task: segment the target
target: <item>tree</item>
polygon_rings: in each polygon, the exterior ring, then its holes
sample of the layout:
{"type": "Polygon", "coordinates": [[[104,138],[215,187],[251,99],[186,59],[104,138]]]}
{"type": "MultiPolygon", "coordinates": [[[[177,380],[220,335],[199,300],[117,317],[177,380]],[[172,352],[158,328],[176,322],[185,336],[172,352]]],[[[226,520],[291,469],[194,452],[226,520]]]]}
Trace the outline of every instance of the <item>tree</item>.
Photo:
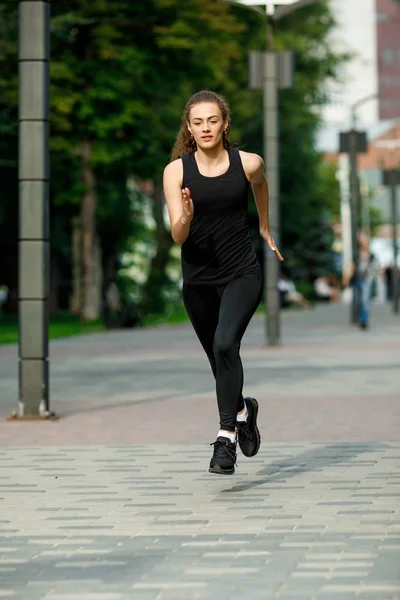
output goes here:
{"type": "Polygon", "coordinates": [[[334,53],[330,47],[329,36],[335,22],[328,2],[321,1],[290,14],[283,19],[277,38],[279,47],[292,47],[296,57],[296,81],[295,88],[282,95],[281,140],[281,184],[282,242],[293,274],[313,280],[323,264],[326,270],[332,269],[333,261],[332,243],[333,237],[328,231],[331,218],[338,208],[338,185],[333,171],[324,166],[322,154],[315,150],[315,138],[321,118],[315,107],[325,102],[325,82],[336,75],[337,68],[348,55],[334,53]],[[308,251],[315,245],[314,257],[308,251]],[[319,254],[316,262],[315,252],[319,254]]]}
{"type": "MultiPolygon", "coordinates": [[[[293,89],[280,92],[280,185],[281,243],[286,265],[291,277],[312,279],[315,275],[315,266],[308,250],[313,245],[323,223],[329,227],[330,216],[338,213],[339,191],[334,171],[324,166],[323,157],[315,148],[315,139],[321,118],[316,108],[325,102],[324,92],[326,81],[335,77],[339,65],[347,59],[347,55],[333,52],[330,47],[329,35],[335,23],[328,1],[322,1],[303,7],[277,21],[275,28],[275,46],[277,50],[293,50],[295,57],[295,84],[293,89]]],[[[261,92],[243,90],[234,105],[234,113],[239,116],[237,129],[241,132],[239,139],[243,148],[263,155],[263,116],[261,92]]],[[[244,50],[265,50],[265,23],[257,16],[241,9],[241,18],[246,19],[252,29],[252,44],[250,49],[247,35],[240,40],[244,50]]],[[[330,247],[331,235],[323,235],[318,243],[321,261],[326,260],[326,269],[330,268],[332,252],[330,247]]],[[[262,245],[257,234],[258,224],[254,205],[251,207],[251,224],[256,229],[254,238],[262,259],[262,245]]],[[[241,69],[237,71],[243,85],[247,84],[243,75],[248,70],[243,56],[241,69]]]]}
{"type": "MultiPolygon", "coordinates": [[[[98,319],[101,309],[101,284],[99,255],[100,247],[98,236],[97,218],[100,187],[107,187],[99,183],[99,173],[119,175],[123,181],[115,181],[114,192],[106,203],[114,206],[116,194],[125,199],[127,205],[126,185],[128,173],[128,160],[131,155],[128,132],[144,114],[143,106],[135,100],[133,74],[143,77],[142,58],[128,42],[121,29],[120,19],[126,18],[127,2],[115,2],[112,8],[110,2],[99,0],[89,3],[78,0],[67,5],[56,5],[52,21],[52,37],[55,57],[52,63],[52,103],[53,129],[52,148],[58,159],[65,155],[77,182],[69,187],[65,203],[79,205],[81,252],[80,258],[81,286],[81,315],[84,320],[98,319]]],[[[129,220],[123,210],[123,231],[129,220]]],[[[130,22],[128,17],[127,23],[133,27],[140,27],[139,23],[130,22]]],[[[61,203],[63,194],[59,194],[61,203]]]]}
{"type": "Polygon", "coordinates": [[[57,8],[52,20],[55,59],[52,68],[52,90],[55,138],[53,144],[54,151],[67,152],[76,170],[79,158],[81,173],[72,195],[80,196],[83,258],[83,318],[94,318],[97,312],[93,298],[95,273],[93,266],[93,248],[95,244],[99,172],[118,165],[126,180],[129,172],[140,178],[154,179],[154,215],[156,223],[156,250],[147,287],[147,298],[155,298],[154,291],[163,283],[172,241],[162,219],[161,173],[168,159],[176,128],[182,109],[182,98],[213,80],[224,77],[224,66],[240,52],[232,35],[241,29],[225,5],[206,0],[191,0],[183,6],[171,0],[155,0],[145,5],[123,1],[98,0],[89,4],[81,0],[76,0],[67,7],[57,8]]]}
{"type": "MultiPolygon", "coordinates": [[[[80,311],[85,320],[99,315],[101,293],[99,271],[104,273],[104,286],[117,277],[122,254],[144,234],[140,204],[133,206],[127,183],[134,177],[137,182],[151,180],[152,210],[155,226],[149,275],[143,295],[147,311],[162,311],[164,306],[164,288],[170,285],[167,273],[171,255],[172,240],[164,219],[165,208],[161,190],[161,176],[179,127],[185,99],[204,87],[222,93],[230,102],[234,119],[232,137],[234,144],[251,151],[262,153],[262,94],[247,89],[247,54],[250,49],[263,49],[265,45],[264,21],[257,15],[214,0],[154,0],[138,3],[127,0],[72,0],[68,3],[53,3],[51,23],[52,50],[51,71],[51,237],[53,282],[71,279],[72,271],[78,274],[82,296],[80,311]],[[80,224],[82,243],[76,243],[77,253],[72,248],[73,222],[80,224]],[[74,253],[78,264],[73,268],[74,253]]],[[[307,271],[308,259],[305,249],[316,217],[322,217],[332,208],[325,189],[333,190],[334,183],[321,168],[321,156],[314,150],[314,139],[319,120],[313,106],[322,99],[321,89],[326,78],[332,76],[341,58],[331,53],[327,40],[333,21],[326,2],[319,2],[281,20],[276,37],[277,48],[294,48],[297,56],[296,88],[281,95],[281,132],[282,234],[286,258],[293,269],[307,271]]],[[[15,4],[0,5],[0,167],[6,201],[1,204],[0,233],[13,239],[5,283],[10,283],[16,272],[17,184],[17,12],[15,4]]],[[[253,239],[259,240],[256,224],[253,239]]],[[[52,305],[55,311],[59,305],[55,300],[52,305]]],[[[65,306],[64,294],[60,303],[65,306]]]]}
{"type": "Polygon", "coordinates": [[[154,3],[157,19],[153,32],[147,27],[149,38],[140,42],[151,49],[151,67],[148,72],[148,82],[151,93],[148,99],[153,117],[147,129],[149,139],[145,145],[147,152],[140,155],[135,163],[136,174],[153,179],[152,211],[155,224],[154,251],[151,261],[149,275],[143,294],[144,310],[161,314],[165,310],[164,290],[171,285],[167,273],[173,241],[164,221],[164,202],[161,178],[164,167],[169,161],[170,152],[179,127],[185,101],[195,92],[203,88],[212,88],[223,92],[232,63],[241,58],[241,50],[235,36],[246,28],[230,12],[228,5],[210,0],[189,0],[182,4],[175,0],[159,0],[154,3]]]}
{"type": "Polygon", "coordinates": [[[1,188],[0,211],[0,252],[1,256],[0,285],[5,285],[9,291],[8,301],[5,310],[12,312],[17,311],[17,298],[18,272],[17,268],[18,232],[18,148],[17,73],[18,69],[17,56],[17,5],[0,5],[0,172],[1,188]]]}

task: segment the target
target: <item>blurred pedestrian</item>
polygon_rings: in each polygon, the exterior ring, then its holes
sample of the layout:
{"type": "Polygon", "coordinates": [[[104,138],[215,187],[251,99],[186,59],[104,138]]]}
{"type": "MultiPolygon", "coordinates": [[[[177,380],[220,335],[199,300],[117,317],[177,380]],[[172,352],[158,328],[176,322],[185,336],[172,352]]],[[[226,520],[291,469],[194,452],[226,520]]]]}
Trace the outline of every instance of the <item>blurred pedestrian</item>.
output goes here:
{"type": "Polygon", "coordinates": [[[370,317],[370,307],[374,283],[381,270],[381,266],[376,256],[370,251],[369,240],[363,233],[358,236],[358,263],[357,267],[354,262],[349,270],[344,275],[342,284],[346,287],[351,286],[358,291],[359,301],[359,326],[364,330],[368,328],[370,317]]]}
{"type": "Polygon", "coordinates": [[[281,299],[281,308],[287,307],[291,304],[303,308],[308,308],[311,306],[310,302],[306,299],[302,293],[298,291],[294,282],[288,278],[283,272],[277,284],[278,289],[281,299]]]}
{"type": "Polygon", "coordinates": [[[260,436],[257,424],[258,404],[255,398],[242,398],[243,370],[239,352],[242,338],[248,325],[262,298],[262,274],[250,237],[247,219],[248,188],[251,183],[259,217],[260,233],[279,260],[283,260],[269,231],[268,210],[268,188],[264,173],[263,160],[257,155],[232,148],[228,137],[231,125],[228,105],[222,97],[210,91],[202,91],[193,95],[186,104],[181,127],[172,152],[171,161],[164,170],[164,189],[174,241],[182,246],[181,252],[183,279],[183,301],[194,329],[208,357],[215,378],[220,425],[209,470],[219,474],[234,474],[236,460],[236,439],[245,456],[254,456],[259,450],[260,436]]]}
{"type": "Polygon", "coordinates": [[[314,281],[314,290],[317,301],[324,302],[339,302],[341,298],[340,291],[339,287],[332,276],[318,276],[314,281]]]}

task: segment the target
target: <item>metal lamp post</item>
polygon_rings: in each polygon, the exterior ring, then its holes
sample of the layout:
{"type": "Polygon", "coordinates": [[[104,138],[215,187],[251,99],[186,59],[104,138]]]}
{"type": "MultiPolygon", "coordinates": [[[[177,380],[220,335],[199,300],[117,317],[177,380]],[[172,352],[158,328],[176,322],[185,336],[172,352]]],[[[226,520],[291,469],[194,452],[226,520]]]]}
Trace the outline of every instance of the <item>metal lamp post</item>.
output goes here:
{"type": "Polygon", "coordinates": [[[48,323],[49,265],[49,234],[48,211],[49,167],[49,59],[50,4],[48,0],[20,0],[19,5],[19,242],[19,406],[17,418],[50,417],[49,408],[48,323]]]}
{"type": "MultiPolygon", "coordinates": [[[[244,7],[260,13],[267,19],[266,52],[251,52],[250,57],[250,88],[263,90],[264,134],[264,150],[265,170],[269,188],[270,207],[269,214],[269,222],[271,234],[279,248],[280,236],[279,188],[278,89],[293,87],[293,58],[291,52],[275,52],[273,44],[273,22],[296,9],[312,3],[317,0],[222,0],[231,4],[244,7]]],[[[268,245],[264,242],[264,268],[267,346],[278,346],[281,342],[280,311],[279,297],[277,285],[279,276],[279,263],[274,255],[269,249],[268,245]]]]}

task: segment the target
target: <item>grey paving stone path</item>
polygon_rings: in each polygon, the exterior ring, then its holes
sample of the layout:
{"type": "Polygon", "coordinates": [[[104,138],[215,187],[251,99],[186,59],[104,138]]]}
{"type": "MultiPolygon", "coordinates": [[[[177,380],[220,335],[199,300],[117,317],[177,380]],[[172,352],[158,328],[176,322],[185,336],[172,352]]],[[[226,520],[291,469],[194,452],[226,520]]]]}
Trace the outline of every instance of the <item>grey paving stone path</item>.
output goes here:
{"type": "MultiPolygon", "coordinates": [[[[214,437],[218,421],[213,380],[209,365],[190,325],[113,332],[51,342],[51,408],[64,418],[59,424],[0,428],[0,444],[60,444],[178,443],[209,442],[214,437]],[[130,425],[140,420],[140,429],[130,425]]],[[[387,307],[375,307],[370,331],[366,332],[349,326],[349,310],[347,306],[322,306],[315,310],[285,313],[283,317],[283,346],[278,348],[266,348],[263,317],[254,318],[242,344],[242,357],[245,370],[245,393],[258,397],[261,406],[260,423],[264,438],[270,441],[354,441],[399,439],[400,425],[400,318],[395,318],[387,307]]],[[[17,348],[0,346],[0,417],[6,418],[16,406],[18,394],[17,379],[17,348]]]]}
{"type": "MultiPolygon", "coordinates": [[[[284,315],[284,345],[278,349],[263,348],[263,319],[254,319],[242,347],[248,390],[260,399],[260,425],[263,441],[260,452],[253,460],[238,456],[237,473],[231,477],[209,475],[207,469],[216,428],[215,399],[208,366],[188,326],[96,335],[52,343],[52,406],[62,417],[57,423],[0,423],[0,597],[21,600],[262,600],[270,598],[309,600],[346,600],[353,598],[400,600],[400,319],[395,319],[386,307],[375,307],[373,328],[367,333],[348,326],[348,308],[338,306],[284,315]]],[[[4,418],[11,412],[17,391],[15,379],[16,348],[0,348],[0,413],[4,418]]]]}
{"type": "Polygon", "coordinates": [[[204,445],[119,446],[28,448],[9,448],[1,450],[0,597],[55,600],[174,599],[311,598],[340,600],[366,595],[373,599],[400,598],[400,442],[371,442],[367,443],[305,444],[266,444],[254,460],[240,458],[236,476],[218,477],[205,472],[210,452],[204,445]]]}

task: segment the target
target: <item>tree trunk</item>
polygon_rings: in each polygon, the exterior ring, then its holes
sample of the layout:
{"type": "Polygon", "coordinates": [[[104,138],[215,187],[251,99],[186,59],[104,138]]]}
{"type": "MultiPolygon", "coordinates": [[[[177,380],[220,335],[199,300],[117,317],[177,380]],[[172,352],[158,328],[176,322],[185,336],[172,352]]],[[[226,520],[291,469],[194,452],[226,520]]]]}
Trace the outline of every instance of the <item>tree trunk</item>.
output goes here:
{"type": "MultiPolygon", "coordinates": [[[[1,248],[5,261],[5,267],[4,271],[2,270],[0,274],[2,278],[0,281],[0,285],[5,285],[8,289],[8,294],[6,303],[3,306],[3,310],[5,314],[18,314],[18,250],[17,235],[13,244],[6,244],[1,248]]],[[[4,263],[0,263],[2,267],[4,263]]]]}
{"type": "Polygon", "coordinates": [[[94,171],[91,164],[92,152],[92,143],[87,139],[81,140],[82,178],[86,189],[82,199],[81,210],[81,247],[82,255],[81,266],[82,268],[80,316],[85,321],[97,320],[100,316],[101,308],[101,279],[100,275],[101,265],[99,246],[96,234],[96,200],[95,177],[94,171]]]}
{"type": "Polygon", "coordinates": [[[76,316],[80,315],[80,309],[82,304],[81,299],[82,268],[81,267],[82,258],[81,239],[81,222],[79,218],[74,218],[72,221],[72,294],[70,300],[70,310],[71,314],[76,316]]]}
{"type": "Polygon", "coordinates": [[[111,256],[109,256],[103,260],[103,290],[105,291],[109,286],[113,282],[115,282],[117,274],[117,257],[114,252],[111,256]]]}
{"type": "Polygon", "coordinates": [[[59,297],[58,293],[59,289],[59,274],[58,261],[54,254],[51,258],[51,269],[50,286],[49,309],[50,316],[57,316],[59,312],[59,297]]]}
{"type": "Polygon", "coordinates": [[[164,200],[161,182],[156,181],[154,186],[154,190],[152,208],[153,214],[156,224],[155,239],[156,251],[151,261],[149,275],[148,279],[145,286],[146,310],[152,313],[162,313],[165,309],[165,304],[163,298],[163,288],[167,281],[166,269],[169,262],[169,255],[173,242],[171,235],[165,226],[163,216],[164,200]]]}

